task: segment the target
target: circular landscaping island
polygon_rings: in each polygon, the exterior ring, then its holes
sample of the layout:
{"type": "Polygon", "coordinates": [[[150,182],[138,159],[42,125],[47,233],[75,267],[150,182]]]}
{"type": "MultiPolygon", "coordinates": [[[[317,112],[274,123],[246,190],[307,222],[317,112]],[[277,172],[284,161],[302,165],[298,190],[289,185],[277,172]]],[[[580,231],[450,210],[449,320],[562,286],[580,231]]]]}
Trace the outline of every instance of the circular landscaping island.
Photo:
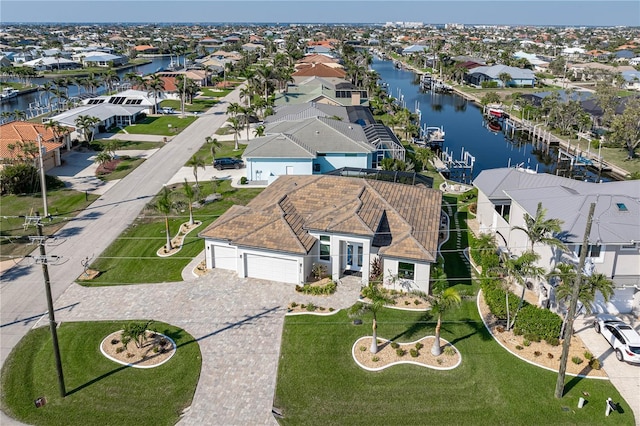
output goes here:
{"type": "Polygon", "coordinates": [[[109,335],[102,340],[100,347],[102,354],[109,359],[117,363],[137,368],[151,368],[159,366],[171,359],[176,352],[176,344],[171,338],[163,334],[157,332],[146,330],[142,336],[138,339],[133,339],[129,340],[122,329],[109,335]]]}
{"type": "Polygon", "coordinates": [[[461,362],[461,356],[458,350],[444,339],[440,339],[442,354],[438,356],[432,355],[431,350],[436,336],[428,336],[414,342],[406,343],[400,343],[378,338],[378,351],[375,355],[369,351],[372,341],[372,336],[366,336],[357,340],[352,348],[353,358],[360,367],[372,371],[378,371],[394,365],[403,364],[413,364],[438,370],[449,370],[457,367],[461,362]]]}

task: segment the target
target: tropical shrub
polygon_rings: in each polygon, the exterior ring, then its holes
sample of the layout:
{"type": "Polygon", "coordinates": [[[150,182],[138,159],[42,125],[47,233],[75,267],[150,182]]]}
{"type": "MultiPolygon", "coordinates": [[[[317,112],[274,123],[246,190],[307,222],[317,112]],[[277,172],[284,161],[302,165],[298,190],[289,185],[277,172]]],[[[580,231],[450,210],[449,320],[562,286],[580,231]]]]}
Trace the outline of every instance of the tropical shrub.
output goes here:
{"type": "Polygon", "coordinates": [[[551,344],[550,339],[555,339],[559,336],[562,325],[562,320],[560,316],[548,310],[539,308],[535,306],[525,303],[519,313],[518,320],[514,327],[514,333],[519,334],[534,334],[542,338],[551,344]]]}
{"type": "Polygon", "coordinates": [[[572,358],[572,362],[577,365],[581,364],[583,362],[582,358],[581,358],[577,356],[573,356],[572,358]]]}
{"type": "Polygon", "coordinates": [[[592,369],[596,370],[600,370],[601,368],[601,364],[599,359],[597,358],[593,358],[589,361],[589,365],[592,369]]]}
{"type": "Polygon", "coordinates": [[[417,350],[413,348],[411,350],[410,348],[410,353],[411,357],[415,357],[414,358],[419,356],[419,354],[418,350],[417,350]]]}
{"type": "Polygon", "coordinates": [[[302,286],[298,285],[295,286],[296,291],[304,294],[317,295],[329,295],[334,293],[337,289],[337,284],[331,280],[327,284],[320,286],[306,284],[302,286]]]}
{"type": "Polygon", "coordinates": [[[390,346],[394,349],[398,349],[399,348],[399,344],[396,342],[391,342],[390,346]]]}
{"type": "Polygon", "coordinates": [[[397,351],[396,352],[397,356],[401,357],[405,355],[406,353],[405,349],[399,348],[395,350],[397,351]]]}

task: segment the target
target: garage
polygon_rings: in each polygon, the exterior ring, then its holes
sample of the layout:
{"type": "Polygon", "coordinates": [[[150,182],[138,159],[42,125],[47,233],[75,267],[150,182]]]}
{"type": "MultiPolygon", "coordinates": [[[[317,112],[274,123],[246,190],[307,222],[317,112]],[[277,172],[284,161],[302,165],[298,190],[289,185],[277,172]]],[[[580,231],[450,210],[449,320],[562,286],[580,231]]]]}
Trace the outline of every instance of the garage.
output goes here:
{"type": "Polygon", "coordinates": [[[236,247],[231,247],[211,245],[213,246],[210,246],[212,251],[213,267],[221,269],[227,269],[235,271],[237,270],[237,262],[236,247]]]}
{"type": "Polygon", "coordinates": [[[253,254],[245,254],[246,277],[249,277],[297,284],[299,283],[298,272],[298,263],[296,259],[288,259],[265,256],[253,254]]]}

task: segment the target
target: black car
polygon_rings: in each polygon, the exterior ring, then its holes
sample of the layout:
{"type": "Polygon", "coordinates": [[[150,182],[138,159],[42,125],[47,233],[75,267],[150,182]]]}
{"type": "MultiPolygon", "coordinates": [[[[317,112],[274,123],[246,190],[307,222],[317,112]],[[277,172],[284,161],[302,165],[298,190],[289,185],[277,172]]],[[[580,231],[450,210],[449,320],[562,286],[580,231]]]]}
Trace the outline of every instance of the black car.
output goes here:
{"type": "Polygon", "coordinates": [[[214,166],[217,170],[228,169],[239,169],[245,166],[241,159],[233,158],[219,158],[214,161],[214,166]]]}

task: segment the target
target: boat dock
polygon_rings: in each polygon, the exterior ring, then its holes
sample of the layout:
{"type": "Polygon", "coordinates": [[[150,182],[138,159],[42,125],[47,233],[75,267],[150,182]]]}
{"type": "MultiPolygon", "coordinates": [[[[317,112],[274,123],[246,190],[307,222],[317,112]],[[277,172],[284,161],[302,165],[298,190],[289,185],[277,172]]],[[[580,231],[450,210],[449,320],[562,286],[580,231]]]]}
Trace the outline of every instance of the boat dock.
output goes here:
{"type": "Polygon", "coordinates": [[[436,78],[432,76],[432,74],[426,73],[420,75],[420,86],[421,90],[426,91],[433,91],[437,93],[450,93],[453,91],[453,87],[447,84],[443,81],[436,78]]]}

